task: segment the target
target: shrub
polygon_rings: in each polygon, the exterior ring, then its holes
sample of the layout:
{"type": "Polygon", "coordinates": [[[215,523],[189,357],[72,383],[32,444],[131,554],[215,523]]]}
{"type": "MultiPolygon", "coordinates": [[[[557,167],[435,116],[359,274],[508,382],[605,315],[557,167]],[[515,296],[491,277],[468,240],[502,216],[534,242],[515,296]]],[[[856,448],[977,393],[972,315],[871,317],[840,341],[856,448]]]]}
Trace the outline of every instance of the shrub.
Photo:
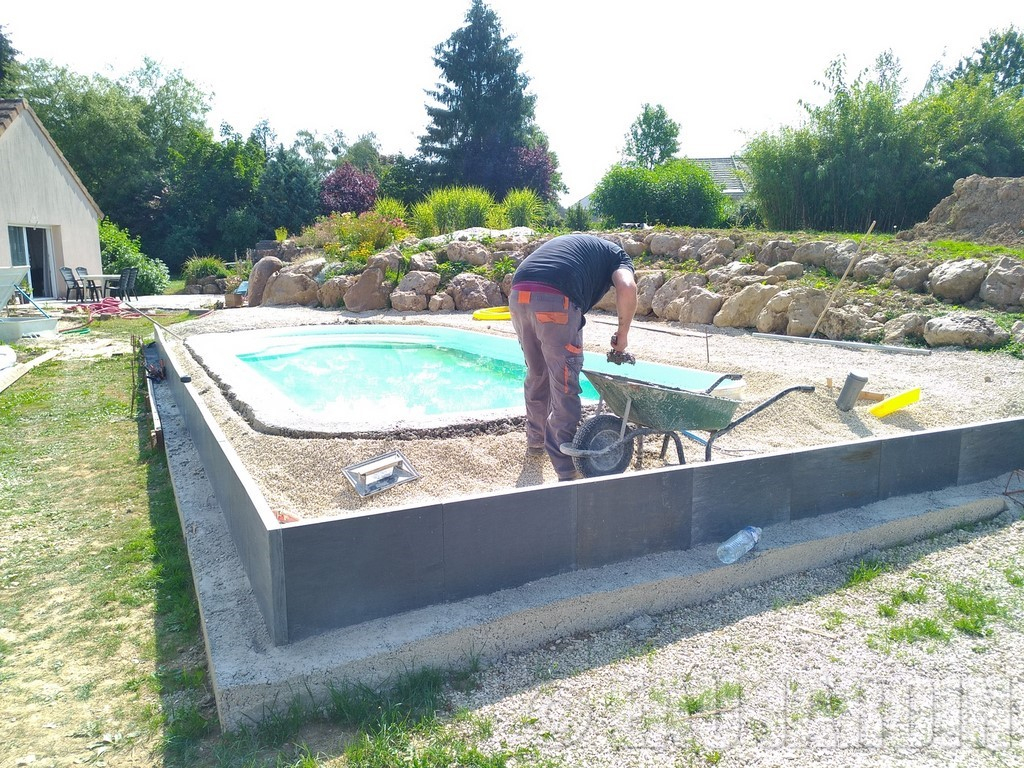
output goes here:
{"type": "Polygon", "coordinates": [[[406,234],[403,221],[383,216],[372,210],[359,215],[348,213],[333,213],[328,216],[318,218],[314,224],[308,227],[295,239],[298,246],[323,249],[328,259],[342,259],[350,256],[356,251],[369,255],[392,244],[406,234]]]}
{"type": "Polygon", "coordinates": [[[373,206],[379,184],[378,180],[372,174],[361,171],[350,163],[345,163],[327,176],[321,184],[320,199],[321,207],[325,213],[340,212],[349,212],[359,214],[370,210],[373,206]]]}
{"type": "Polygon", "coordinates": [[[495,282],[500,283],[506,275],[514,273],[518,263],[509,256],[502,256],[494,262],[490,270],[489,278],[495,282]]]}
{"type": "Polygon", "coordinates": [[[509,224],[513,227],[533,227],[543,214],[543,201],[532,189],[516,189],[508,192],[503,201],[502,205],[509,224]]]}
{"type": "Polygon", "coordinates": [[[470,269],[470,265],[465,262],[443,262],[437,265],[437,270],[441,277],[439,288],[446,287],[455,276],[470,269]]]}
{"type": "Polygon", "coordinates": [[[288,237],[288,231],[286,227],[279,227],[274,230],[275,232],[275,238],[277,242],[284,242],[288,237]]]}
{"type": "Polygon", "coordinates": [[[198,282],[203,278],[211,276],[222,278],[228,277],[230,273],[223,260],[216,256],[193,256],[186,260],[182,270],[182,275],[185,280],[186,284],[193,284],[198,282]]]}
{"type": "Polygon", "coordinates": [[[396,220],[404,222],[408,215],[407,209],[404,203],[394,198],[388,197],[379,197],[374,204],[373,211],[380,216],[386,219],[396,220]]]}
{"type": "Polygon", "coordinates": [[[496,205],[492,196],[484,189],[473,187],[446,187],[433,190],[426,200],[414,205],[412,214],[414,231],[418,237],[423,238],[449,233],[469,227],[485,227],[491,221],[496,205]]]}
{"type": "Polygon", "coordinates": [[[124,269],[134,267],[139,270],[136,280],[136,289],[140,295],[159,295],[164,293],[170,281],[168,268],[163,261],[149,258],[141,252],[140,242],[138,238],[131,238],[127,231],[121,229],[106,218],[99,223],[99,236],[101,251],[101,262],[105,273],[118,273],[124,269]]]}
{"type": "Polygon", "coordinates": [[[586,232],[590,227],[590,216],[588,211],[583,207],[582,203],[577,203],[567,209],[565,220],[565,226],[571,231],[586,232]]]}
{"type": "Polygon", "coordinates": [[[705,169],[689,161],[673,159],[650,170],[631,166],[617,166],[611,169],[599,183],[592,196],[593,203],[610,227],[627,222],[642,222],[672,226],[715,227],[724,224],[725,198],[705,169]]]}

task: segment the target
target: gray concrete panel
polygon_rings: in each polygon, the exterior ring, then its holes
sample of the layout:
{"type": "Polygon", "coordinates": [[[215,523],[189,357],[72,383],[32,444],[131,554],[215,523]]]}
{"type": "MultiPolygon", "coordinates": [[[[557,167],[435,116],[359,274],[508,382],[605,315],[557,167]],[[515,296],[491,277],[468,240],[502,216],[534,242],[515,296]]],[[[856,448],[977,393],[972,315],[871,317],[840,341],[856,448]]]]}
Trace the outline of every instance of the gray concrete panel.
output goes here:
{"type": "Polygon", "coordinates": [[[649,554],[689,548],[693,473],[690,467],[673,467],[578,484],[577,567],[582,569],[600,566],[649,554]]]}
{"type": "Polygon", "coordinates": [[[790,520],[794,520],[869,504],[879,499],[879,468],[881,445],[874,439],[820,449],[801,451],[793,454],[790,520]]]}
{"type": "Polygon", "coordinates": [[[914,433],[906,436],[881,441],[881,449],[879,473],[879,498],[884,499],[897,496],[941,489],[957,484],[962,429],[950,429],[914,433]]]}
{"type": "Polygon", "coordinates": [[[442,531],[441,505],[432,505],[305,524],[292,524],[282,527],[283,553],[290,639],[295,640],[331,628],[346,626],[441,602],[443,598],[442,531]]]}
{"type": "Polygon", "coordinates": [[[792,454],[777,455],[693,465],[693,511],[691,535],[691,546],[724,540],[743,527],[750,525],[762,527],[789,520],[792,454]]]}
{"type": "Polygon", "coordinates": [[[1024,418],[1018,418],[980,424],[964,430],[961,445],[958,483],[964,485],[991,478],[992,476],[1024,468],[1024,418]]]}
{"type": "Polygon", "coordinates": [[[566,483],[511,493],[449,501],[443,504],[444,536],[445,599],[451,601],[521,585],[537,579],[575,570],[575,533],[578,483],[566,483]]]}

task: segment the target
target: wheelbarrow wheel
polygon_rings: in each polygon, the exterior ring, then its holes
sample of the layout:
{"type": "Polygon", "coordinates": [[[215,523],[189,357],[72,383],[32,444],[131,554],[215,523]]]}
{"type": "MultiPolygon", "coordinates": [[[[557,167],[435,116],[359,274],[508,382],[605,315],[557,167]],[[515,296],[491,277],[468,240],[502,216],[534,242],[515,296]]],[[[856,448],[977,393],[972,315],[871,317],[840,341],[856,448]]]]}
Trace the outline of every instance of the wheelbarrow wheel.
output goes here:
{"type": "Polygon", "coordinates": [[[572,457],[576,468],[585,477],[593,477],[621,473],[629,465],[634,453],[634,443],[632,439],[625,440],[618,445],[622,428],[622,419],[610,414],[600,414],[587,420],[579,429],[573,442],[574,447],[585,450],[605,452],[595,456],[572,457]]]}

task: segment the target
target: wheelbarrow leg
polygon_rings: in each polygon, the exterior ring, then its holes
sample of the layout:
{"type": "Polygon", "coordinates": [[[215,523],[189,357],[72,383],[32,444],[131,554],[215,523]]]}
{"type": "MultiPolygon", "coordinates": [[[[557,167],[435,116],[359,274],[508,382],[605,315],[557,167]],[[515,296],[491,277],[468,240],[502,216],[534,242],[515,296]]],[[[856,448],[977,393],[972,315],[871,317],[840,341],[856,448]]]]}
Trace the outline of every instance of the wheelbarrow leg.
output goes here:
{"type": "Polygon", "coordinates": [[[801,385],[788,388],[783,390],[757,406],[739,418],[735,420],[722,429],[715,431],[711,431],[705,447],[705,460],[710,461],[714,441],[720,436],[730,431],[744,422],[756,414],[759,413],[779,400],[792,392],[815,392],[815,387],[808,385],[801,385]]]}
{"type": "Polygon", "coordinates": [[[664,462],[670,438],[674,441],[677,453],[678,465],[685,465],[685,457],[681,440],[679,436],[676,432],[665,432],[663,438],[663,442],[660,454],[660,459],[664,462]]]}

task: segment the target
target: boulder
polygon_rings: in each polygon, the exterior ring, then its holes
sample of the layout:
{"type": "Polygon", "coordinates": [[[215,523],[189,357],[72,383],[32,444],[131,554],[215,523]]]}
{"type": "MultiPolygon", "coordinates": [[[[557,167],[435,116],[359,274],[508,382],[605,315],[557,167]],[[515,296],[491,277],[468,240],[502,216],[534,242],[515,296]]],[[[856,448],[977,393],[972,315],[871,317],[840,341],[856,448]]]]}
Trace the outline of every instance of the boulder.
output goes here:
{"type": "Polygon", "coordinates": [[[327,308],[339,308],[344,306],[344,297],[349,288],[357,281],[358,277],[353,275],[340,275],[327,279],[319,288],[318,293],[320,306],[327,308]]]}
{"type": "Polygon", "coordinates": [[[727,285],[732,280],[737,277],[750,275],[755,273],[755,268],[753,264],[733,261],[726,264],[719,268],[708,270],[706,274],[709,284],[717,287],[727,285]]]}
{"type": "Polygon", "coordinates": [[[446,254],[449,261],[467,263],[476,266],[484,266],[493,261],[493,256],[490,250],[477,241],[453,241],[446,247],[446,254]]]}
{"type": "Polygon", "coordinates": [[[824,266],[828,255],[835,252],[836,248],[834,243],[823,241],[814,241],[797,246],[792,256],[792,260],[807,266],[818,267],[824,266]]]}
{"type": "Polygon", "coordinates": [[[794,261],[797,245],[791,241],[785,240],[775,240],[767,243],[756,256],[756,261],[769,267],[774,266],[783,261],[794,261]]]}
{"type": "Polygon", "coordinates": [[[1018,320],[1013,325],[1010,332],[1012,340],[1016,343],[1020,344],[1024,344],[1024,321],[1018,320]]]}
{"type": "Polygon", "coordinates": [[[652,257],[658,258],[665,257],[675,258],[678,254],[679,250],[686,244],[686,240],[685,236],[679,234],[668,232],[660,232],[650,237],[648,241],[648,248],[652,257]]]}
{"type": "Polygon", "coordinates": [[[699,287],[705,285],[707,281],[705,276],[697,273],[686,273],[671,278],[663,283],[657,290],[651,302],[650,309],[659,317],[669,319],[665,311],[669,305],[692,287],[699,287]]]}
{"type": "Polygon", "coordinates": [[[409,267],[410,271],[419,271],[432,272],[437,270],[437,260],[433,252],[428,251],[411,254],[409,267]]]}
{"type": "Polygon", "coordinates": [[[439,293],[429,297],[428,308],[431,312],[442,311],[453,311],[455,308],[455,302],[451,295],[447,293],[439,293]]]}
{"type": "Polygon", "coordinates": [[[264,256],[255,263],[250,273],[247,298],[249,306],[253,307],[261,305],[266,284],[269,277],[284,267],[284,262],[275,256],[264,256]]]}
{"type": "Polygon", "coordinates": [[[410,292],[425,296],[434,295],[442,277],[437,272],[414,271],[410,271],[402,278],[395,291],[406,292],[410,292]]]}
{"type": "Polygon", "coordinates": [[[283,268],[285,272],[304,275],[314,280],[318,274],[322,271],[326,264],[326,259],[322,257],[289,264],[283,268]]]}
{"type": "Polygon", "coordinates": [[[777,264],[768,268],[764,274],[768,276],[781,276],[787,280],[793,280],[798,279],[804,275],[804,265],[796,261],[782,261],[777,264]]]}
{"type": "Polygon", "coordinates": [[[846,240],[827,251],[824,265],[827,270],[832,274],[840,277],[846,273],[851,261],[856,258],[859,251],[859,247],[856,242],[850,240],[846,240]]]}
{"type": "Polygon", "coordinates": [[[454,300],[455,308],[461,311],[479,309],[503,305],[504,299],[498,284],[483,276],[467,272],[455,275],[448,288],[448,292],[454,300]]]}
{"type": "Polygon", "coordinates": [[[716,327],[730,327],[747,328],[756,326],[757,317],[769,300],[782,290],[777,286],[754,284],[746,287],[724,301],[721,308],[712,321],[716,327]]]}
{"type": "Polygon", "coordinates": [[[827,303],[827,294],[822,290],[806,287],[783,290],[771,297],[757,317],[755,325],[758,331],[765,333],[775,333],[801,337],[809,337],[827,303]]]}
{"type": "Polygon", "coordinates": [[[389,270],[394,272],[402,268],[404,259],[399,248],[394,245],[380,252],[372,255],[367,260],[367,268],[376,268],[385,272],[389,270]]]}
{"type": "Polygon", "coordinates": [[[966,260],[944,262],[935,267],[931,272],[926,286],[929,292],[938,298],[955,303],[964,303],[976,297],[980,287],[988,273],[987,263],[977,259],[964,259],[966,260]]]}
{"type": "Polygon", "coordinates": [[[883,324],[883,342],[889,344],[899,343],[909,339],[922,339],[926,320],[925,316],[918,313],[906,313],[883,324]]]}
{"type": "Polygon", "coordinates": [[[852,273],[853,279],[859,281],[877,280],[882,278],[888,274],[890,270],[890,260],[886,257],[879,254],[869,254],[858,260],[854,266],[852,273]]]}
{"type": "Polygon", "coordinates": [[[369,267],[358,277],[345,294],[345,305],[348,310],[354,312],[361,312],[386,309],[391,291],[391,286],[386,280],[384,271],[378,267],[369,267]]]}
{"type": "Polygon", "coordinates": [[[390,298],[391,307],[395,310],[404,312],[415,311],[422,311],[428,308],[429,296],[412,291],[408,291],[396,290],[391,293],[390,298]]]}
{"type": "Polygon", "coordinates": [[[665,308],[665,319],[674,320],[686,324],[711,324],[715,316],[719,311],[724,301],[724,297],[699,286],[692,286],[684,291],[665,308]]]}
{"type": "Polygon", "coordinates": [[[319,292],[319,285],[310,277],[300,272],[294,272],[279,270],[269,277],[263,292],[262,301],[262,306],[275,306],[298,305],[309,307],[314,307],[320,305],[319,292]]]}
{"type": "MultiPolygon", "coordinates": [[[[653,271],[649,272],[643,272],[636,276],[637,294],[637,306],[634,316],[641,317],[651,314],[653,301],[658,291],[663,285],[665,281],[665,273],[661,271],[653,271]]],[[[614,295],[614,287],[610,292],[614,295]]]]}
{"type": "Polygon", "coordinates": [[[830,340],[856,340],[869,341],[881,338],[883,327],[881,323],[868,317],[856,306],[832,307],[824,315],[818,327],[820,333],[830,340]]]}
{"type": "Polygon", "coordinates": [[[985,317],[960,312],[928,320],[925,324],[923,335],[928,346],[959,346],[972,349],[983,349],[1002,345],[1010,339],[1010,334],[985,317]]]}
{"type": "Polygon", "coordinates": [[[920,262],[920,263],[904,265],[897,268],[893,275],[893,285],[902,290],[913,292],[920,292],[924,290],[931,272],[935,265],[928,262],[920,262]]]}
{"type": "Polygon", "coordinates": [[[1001,257],[992,266],[979,288],[978,294],[980,299],[992,306],[1001,309],[1008,309],[1019,308],[1024,302],[1024,261],[1007,257],[1001,257]]]}

